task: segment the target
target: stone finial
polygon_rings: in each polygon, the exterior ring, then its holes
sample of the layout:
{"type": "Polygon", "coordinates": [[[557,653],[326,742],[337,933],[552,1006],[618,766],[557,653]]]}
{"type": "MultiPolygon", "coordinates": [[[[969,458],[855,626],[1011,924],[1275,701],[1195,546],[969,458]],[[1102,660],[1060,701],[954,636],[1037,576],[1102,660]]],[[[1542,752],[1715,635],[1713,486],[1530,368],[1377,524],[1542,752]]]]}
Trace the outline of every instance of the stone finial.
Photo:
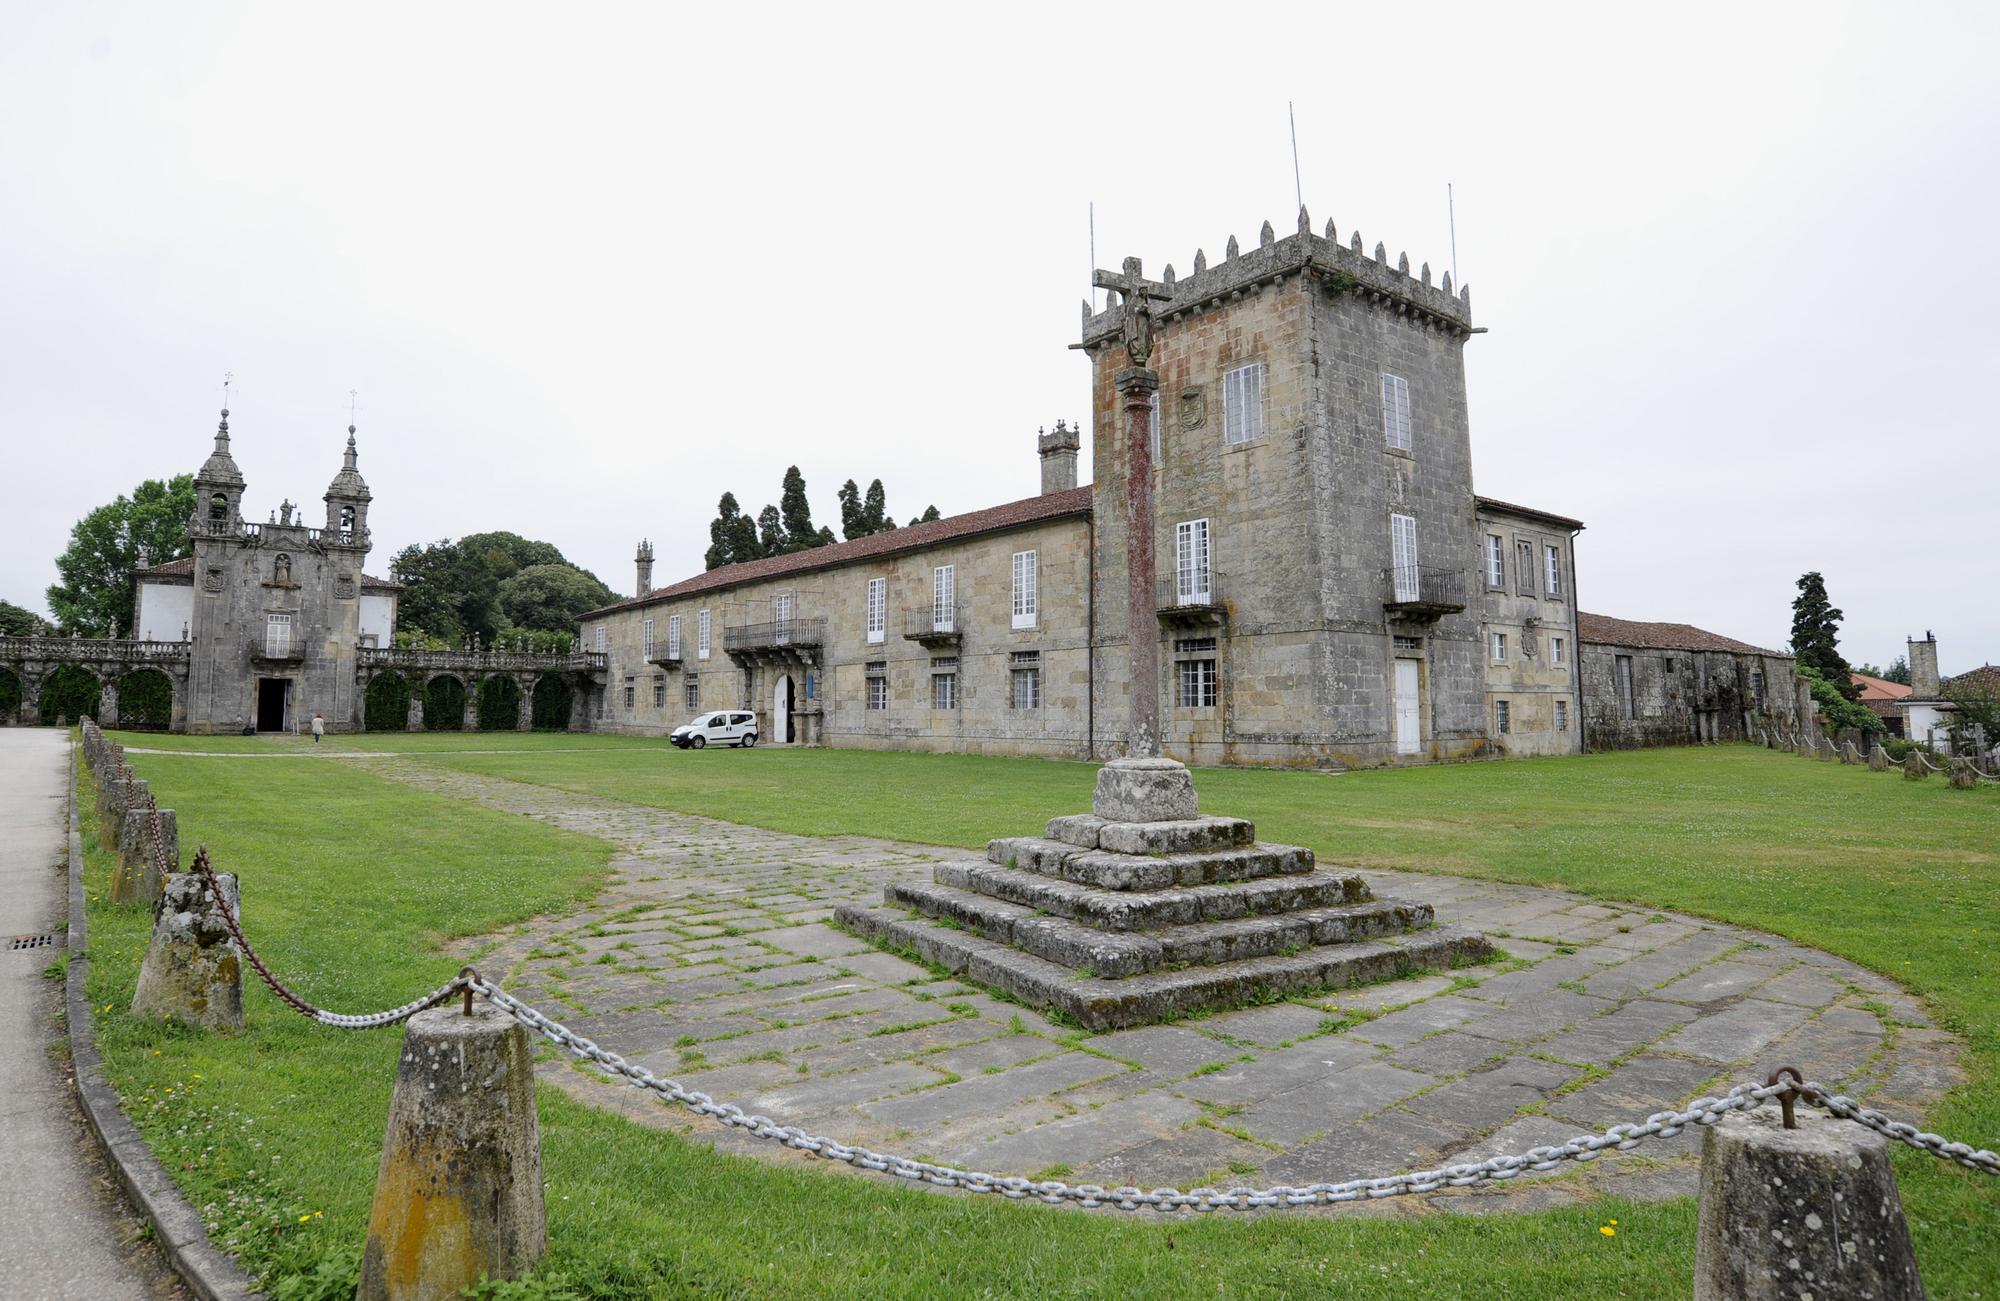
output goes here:
{"type": "Polygon", "coordinates": [[[1458,297],[1463,304],[1469,307],[1470,299],[1469,284],[1460,288],[1458,297]]]}
{"type": "Polygon", "coordinates": [[[1332,219],[1328,219],[1324,231],[1324,238],[1330,243],[1337,243],[1337,238],[1335,224],[1332,219]]]}
{"type": "Polygon", "coordinates": [[[1176,283],[1176,273],[1172,264],[1167,264],[1164,270],[1162,282],[1166,285],[1171,286],[1176,283]]]}
{"type": "Polygon", "coordinates": [[[1225,261],[1233,260],[1239,256],[1239,246],[1237,238],[1232,234],[1228,239],[1225,250],[1225,261]]]}
{"type": "Polygon", "coordinates": [[[1448,269],[1443,275],[1442,280],[1442,290],[1447,296],[1451,296],[1453,292],[1453,282],[1451,273],[1448,269]]]}
{"type": "Polygon", "coordinates": [[[1407,253],[1405,250],[1399,254],[1398,269],[1401,274],[1407,276],[1410,271],[1410,265],[1407,253]]]}
{"type": "Polygon", "coordinates": [[[1352,252],[1360,255],[1363,251],[1363,246],[1362,237],[1358,229],[1351,233],[1350,247],[1352,252]]]}
{"type": "Polygon", "coordinates": [[[1267,219],[1261,226],[1259,240],[1259,248],[1268,247],[1275,242],[1275,233],[1272,225],[1267,219]]]}
{"type": "Polygon", "coordinates": [[[1379,240],[1375,247],[1373,258],[1380,264],[1387,265],[1387,257],[1385,245],[1379,240]]]}
{"type": "Polygon", "coordinates": [[[1198,249],[1193,259],[1193,270],[1197,275],[1207,270],[1207,261],[1204,250],[1198,249]]]}
{"type": "Polygon", "coordinates": [[[1427,287],[1431,286],[1431,270],[1427,262],[1422,264],[1420,277],[1421,283],[1427,287]]]}
{"type": "Polygon", "coordinates": [[[1298,217],[1297,233],[1301,235],[1309,235],[1311,231],[1311,221],[1307,208],[1301,204],[1298,217]]]}
{"type": "Polygon", "coordinates": [[[1082,326],[1087,327],[1094,314],[1092,310],[1090,301],[1088,299],[1080,300],[1082,326]]]}

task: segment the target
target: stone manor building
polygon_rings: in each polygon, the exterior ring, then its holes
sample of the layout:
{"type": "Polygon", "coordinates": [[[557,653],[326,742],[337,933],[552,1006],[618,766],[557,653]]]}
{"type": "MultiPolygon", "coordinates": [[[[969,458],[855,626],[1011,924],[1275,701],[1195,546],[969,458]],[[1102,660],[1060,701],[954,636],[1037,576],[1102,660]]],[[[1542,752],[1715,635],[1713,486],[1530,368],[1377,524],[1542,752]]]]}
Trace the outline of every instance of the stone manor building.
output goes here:
{"type": "Polygon", "coordinates": [[[1257,248],[1241,251],[1233,237],[1215,264],[1198,251],[1189,274],[1140,283],[1157,315],[1151,483],[1128,484],[1113,376],[1123,364],[1124,306],[1115,292],[1101,312],[1085,306],[1077,348],[1090,360],[1094,485],[1076,485],[1082,432],[1061,422],[1037,439],[1043,491],[1030,498],[842,544],[716,569],[654,590],[644,549],[637,597],[582,616],[582,647],[605,654],[607,692],[591,706],[596,728],[658,735],[706,708],[755,711],[764,742],[1103,758],[1124,753],[1129,637],[1157,647],[1164,749],[1186,762],[1342,766],[1577,752],[1581,734],[1574,549],[1579,520],[1476,494],[1462,349],[1474,333],[1469,293],[1361,242],[1313,232],[1302,210],[1296,232],[1280,240],[1267,222],[1257,248]],[[1128,628],[1123,499],[1132,490],[1151,493],[1157,525],[1154,617],[1128,628]]]}

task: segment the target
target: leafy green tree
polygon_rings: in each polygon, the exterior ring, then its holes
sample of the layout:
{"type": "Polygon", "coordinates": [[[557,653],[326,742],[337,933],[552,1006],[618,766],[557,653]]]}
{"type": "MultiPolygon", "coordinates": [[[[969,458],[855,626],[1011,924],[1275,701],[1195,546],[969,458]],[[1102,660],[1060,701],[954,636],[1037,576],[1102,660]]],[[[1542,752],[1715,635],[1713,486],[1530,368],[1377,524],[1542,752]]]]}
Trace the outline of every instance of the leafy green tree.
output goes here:
{"type": "Polygon", "coordinates": [[[942,517],[936,505],[932,504],[927,507],[923,513],[910,521],[910,526],[914,527],[919,524],[936,521],[942,517]]]}
{"type": "Polygon", "coordinates": [[[46,631],[48,626],[44,619],[27,609],[0,599],[0,636],[22,637],[38,635],[46,631]]]}
{"type": "Polygon", "coordinates": [[[73,664],[62,664],[44,678],[38,701],[41,721],[47,724],[64,717],[72,724],[86,716],[96,719],[101,696],[101,684],[91,672],[73,664]]]}
{"type": "Polygon", "coordinates": [[[608,604],[615,598],[596,576],[567,562],[558,547],[509,532],[484,532],[403,549],[394,560],[395,574],[405,587],[398,608],[399,628],[459,645],[475,635],[488,646],[509,626],[548,627],[550,600],[559,606],[582,599],[586,591],[594,594],[578,611],[608,604]],[[562,581],[545,574],[511,589],[522,611],[531,612],[536,622],[516,616],[502,604],[503,586],[531,572],[553,568],[578,577],[579,582],[562,581]]]}
{"type": "Polygon", "coordinates": [[[744,515],[733,493],[724,492],[719,500],[717,517],[710,525],[711,544],[705,555],[705,568],[710,570],[723,566],[758,558],[764,553],[758,535],[756,521],[744,515]]]}
{"type": "Polygon", "coordinates": [[[1799,593],[1793,604],[1792,646],[1801,670],[1809,668],[1850,702],[1856,700],[1861,692],[1852,682],[1850,667],[1838,650],[1838,629],[1844,612],[1831,606],[1822,575],[1814,571],[1804,574],[1797,582],[1799,593]]]}
{"type": "MultiPolygon", "coordinates": [[[[1822,725],[1829,731],[1840,729],[1856,729],[1865,732],[1882,730],[1882,722],[1870,709],[1851,700],[1838,689],[1837,685],[1818,670],[1801,662],[1797,670],[1806,681],[1815,702],[1819,707],[1822,725]]],[[[1843,675],[1842,681],[1850,681],[1843,675]]]]}
{"type": "Polygon", "coordinates": [[[1948,721],[1955,750],[1990,752],[1993,747],[2000,744],[2000,668],[1987,666],[1949,678],[1942,686],[1940,694],[1957,708],[1948,721]]]}
{"type": "Polygon", "coordinates": [[[529,567],[547,565],[569,565],[561,551],[552,544],[528,539],[512,532],[496,531],[466,535],[457,540],[460,549],[482,561],[498,580],[504,580],[529,567]]]}
{"type": "Polygon", "coordinates": [[[133,628],[135,596],[132,571],[191,555],[191,545],[185,529],[196,508],[191,475],[183,474],[168,480],[146,479],[128,497],[123,495],[89,513],[72,528],[69,545],[56,562],[61,581],[47,589],[47,601],[61,631],[100,636],[129,636],[133,628]]]}
{"type": "Polygon", "coordinates": [[[575,628],[580,614],[612,604],[617,597],[593,576],[563,563],[542,563],[525,567],[499,583],[497,598],[510,627],[557,632],[575,628]]]}

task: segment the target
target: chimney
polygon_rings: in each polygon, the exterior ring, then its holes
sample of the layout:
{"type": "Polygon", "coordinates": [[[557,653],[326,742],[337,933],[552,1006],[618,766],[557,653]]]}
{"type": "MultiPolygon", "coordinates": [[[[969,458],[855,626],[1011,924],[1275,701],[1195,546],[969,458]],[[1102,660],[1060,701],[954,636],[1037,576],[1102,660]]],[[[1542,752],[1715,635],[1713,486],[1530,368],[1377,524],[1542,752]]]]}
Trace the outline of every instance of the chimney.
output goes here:
{"type": "Polygon", "coordinates": [[[637,582],[637,596],[644,597],[652,590],[652,573],[654,552],[649,540],[641,540],[635,558],[637,582]]]}
{"type": "Polygon", "coordinates": [[[1060,418],[1053,432],[1038,431],[1038,449],[1041,461],[1043,495],[1077,488],[1077,464],[1080,445],[1080,428],[1071,428],[1060,418]]]}
{"type": "Polygon", "coordinates": [[[1911,639],[1906,643],[1913,698],[1920,700],[1938,699],[1941,688],[1935,637],[1929,629],[1922,641],[1911,639]]]}

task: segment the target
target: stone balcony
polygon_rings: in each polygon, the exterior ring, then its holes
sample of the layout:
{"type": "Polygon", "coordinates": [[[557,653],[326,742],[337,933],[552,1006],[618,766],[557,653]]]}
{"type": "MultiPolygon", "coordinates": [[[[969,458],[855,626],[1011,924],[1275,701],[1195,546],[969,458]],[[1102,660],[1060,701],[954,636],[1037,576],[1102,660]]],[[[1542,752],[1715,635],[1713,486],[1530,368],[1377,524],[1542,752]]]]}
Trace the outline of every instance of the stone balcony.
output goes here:
{"type": "Polygon", "coordinates": [[[931,602],[906,610],[904,618],[904,638],[931,648],[956,647],[963,642],[965,619],[963,610],[957,606],[941,609],[931,602]]]}
{"type": "Polygon", "coordinates": [[[1159,579],[1157,587],[1157,609],[1161,623],[1187,625],[1219,625],[1228,619],[1223,597],[1223,574],[1211,568],[1204,573],[1170,574],[1159,579]]]}
{"type": "Polygon", "coordinates": [[[1393,618],[1419,622],[1433,621],[1446,614],[1462,612],[1468,605],[1467,576],[1460,571],[1438,567],[1418,566],[1396,566],[1382,572],[1383,605],[1386,614],[1393,618]]]}

